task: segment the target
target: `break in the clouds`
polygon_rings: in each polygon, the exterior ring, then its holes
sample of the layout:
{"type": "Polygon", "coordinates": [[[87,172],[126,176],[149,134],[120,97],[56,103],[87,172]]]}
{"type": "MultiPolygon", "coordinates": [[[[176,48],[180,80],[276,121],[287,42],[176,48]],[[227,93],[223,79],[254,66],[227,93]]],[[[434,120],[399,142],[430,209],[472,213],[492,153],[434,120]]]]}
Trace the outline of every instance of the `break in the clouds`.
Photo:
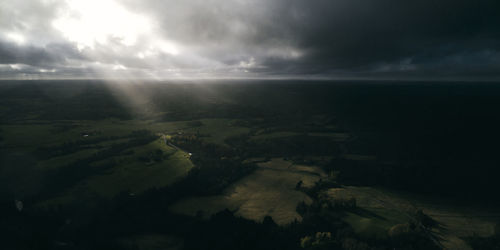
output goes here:
{"type": "Polygon", "coordinates": [[[181,0],[3,0],[0,4],[0,78],[150,78],[154,79],[177,78],[247,78],[288,77],[306,78],[310,77],[333,78],[483,79],[500,79],[500,3],[495,0],[464,1],[460,0],[407,0],[313,0],[181,0]]]}

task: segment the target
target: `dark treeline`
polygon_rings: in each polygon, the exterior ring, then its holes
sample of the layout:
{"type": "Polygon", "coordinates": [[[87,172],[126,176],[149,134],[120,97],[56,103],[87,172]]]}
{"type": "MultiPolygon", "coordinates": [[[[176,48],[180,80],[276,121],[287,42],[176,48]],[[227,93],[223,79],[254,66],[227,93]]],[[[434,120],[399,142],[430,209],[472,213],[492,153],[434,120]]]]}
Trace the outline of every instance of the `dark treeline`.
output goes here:
{"type": "Polygon", "coordinates": [[[500,227],[497,225],[495,229],[495,234],[490,237],[483,237],[475,236],[466,238],[466,241],[475,249],[500,249],[500,227]]]}
{"type": "Polygon", "coordinates": [[[92,163],[107,159],[111,157],[119,155],[133,147],[147,144],[159,138],[149,131],[142,130],[132,132],[129,137],[131,139],[122,143],[113,143],[108,147],[93,154],[89,157],[77,160],[64,166],[47,170],[44,173],[45,184],[40,192],[36,195],[36,199],[40,199],[54,196],[59,194],[68,188],[74,185],[85,178],[96,174],[100,174],[104,173],[117,164],[113,161],[106,162],[97,166],[93,166],[92,163]]]}
{"type": "Polygon", "coordinates": [[[440,196],[461,203],[466,203],[472,201],[492,205],[496,204],[500,201],[497,196],[492,196],[490,192],[496,179],[495,175],[489,175],[495,172],[498,165],[491,162],[472,161],[466,162],[458,162],[454,161],[442,162],[419,162],[393,163],[365,162],[343,159],[334,159],[324,168],[330,170],[339,171],[338,181],[346,185],[377,186],[383,186],[399,190],[403,190],[426,194],[432,196],[440,196]],[[475,168],[478,164],[482,165],[478,169],[475,168]],[[488,168],[493,169],[488,172],[488,168]]]}
{"type": "Polygon", "coordinates": [[[40,160],[49,159],[55,157],[61,156],[77,152],[81,150],[95,148],[99,149],[103,148],[98,145],[94,145],[101,142],[115,140],[122,138],[126,138],[128,137],[108,136],[100,136],[95,138],[81,139],[72,141],[64,142],[63,144],[51,146],[43,146],[39,147],[35,153],[40,160]]]}
{"type": "MultiPolygon", "coordinates": [[[[154,137],[150,131],[144,130],[137,130],[126,136],[101,136],[83,137],[76,140],[68,141],[63,143],[59,145],[49,145],[47,146],[43,145],[38,148],[35,153],[40,160],[47,159],[54,157],[65,155],[77,152],[81,150],[93,148],[100,149],[104,147],[97,145],[102,142],[115,140],[122,139],[135,139],[134,143],[140,143],[141,140],[148,140],[154,137]]],[[[118,150],[119,148],[115,143],[114,146],[118,150]]],[[[126,145],[125,143],[120,145],[126,145]]]]}
{"type": "Polygon", "coordinates": [[[326,137],[312,136],[303,135],[283,137],[259,140],[258,141],[250,140],[247,135],[228,138],[225,142],[233,147],[240,150],[242,155],[246,158],[263,156],[266,157],[277,157],[281,156],[290,157],[297,157],[299,158],[308,155],[327,155],[336,156],[341,152],[342,148],[341,143],[336,142],[330,138],[326,137]]]}
{"type": "Polygon", "coordinates": [[[255,165],[251,164],[242,163],[242,158],[235,149],[211,143],[206,143],[198,138],[192,137],[188,140],[177,137],[173,137],[171,142],[180,147],[193,153],[191,160],[196,167],[191,170],[186,178],[179,183],[186,183],[184,189],[199,190],[191,194],[204,195],[217,194],[233,182],[246,175],[255,169],[255,165]]]}

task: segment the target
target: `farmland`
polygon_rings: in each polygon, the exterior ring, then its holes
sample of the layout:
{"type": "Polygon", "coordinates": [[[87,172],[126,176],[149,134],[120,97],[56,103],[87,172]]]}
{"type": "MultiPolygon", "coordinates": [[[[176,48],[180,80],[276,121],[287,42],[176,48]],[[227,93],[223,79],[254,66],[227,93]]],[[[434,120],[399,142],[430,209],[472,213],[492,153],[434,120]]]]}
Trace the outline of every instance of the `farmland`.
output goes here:
{"type": "Polygon", "coordinates": [[[199,211],[205,212],[208,217],[227,208],[231,210],[236,210],[235,215],[261,222],[265,216],[271,216],[276,223],[280,225],[286,225],[296,221],[302,221],[301,217],[296,211],[296,206],[301,202],[311,203],[312,199],[305,194],[296,190],[297,183],[302,181],[304,186],[309,187],[313,186],[321,177],[326,175],[320,170],[307,166],[296,166],[291,162],[280,159],[272,159],[271,161],[259,164],[259,168],[251,174],[236,182],[230,186],[220,195],[182,200],[172,206],[172,211],[183,213],[194,216],[199,211]]]}
{"type": "Polygon", "coordinates": [[[456,114],[423,112],[419,110],[440,101],[433,97],[450,93],[446,86],[437,85],[432,91],[424,88],[405,96],[411,85],[394,92],[383,85],[303,83],[286,84],[268,83],[241,83],[232,89],[223,84],[152,84],[138,90],[128,84],[73,81],[75,88],[68,89],[64,82],[3,82],[0,94],[0,194],[3,212],[9,216],[8,227],[2,232],[11,236],[11,246],[21,244],[26,236],[23,232],[7,229],[20,225],[27,230],[65,233],[40,236],[40,242],[50,245],[58,242],[96,249],[106,249],[110,246],[127,249],[156,247],[160,245],[190,249],[205,249],[220,243],[221,249],[230,249],[244,241],[250,247],[259,244],[290,249],[383,249],[398,248],[409,249],[470,248],[477,244],[497,244],[498,198],[489,191],[495,190],[496,155],[489,145],[478,144],[480,135],[495,138],[497,131],[489,128],[497,122],[491,116],[496,99],[476,89],[476,103],[456,114]],[[381,101],[373,97],[372,92],[388,96],[381,101]],[[212,241],[230,233],[235,237],[212,241]],[[435,128],[430,127],[424,120],[438,123],[435,128]],[[464,132],[464,128],[475,131],[474,136],[464,132]],[[21,212],[13,205],[22,202],[21,212]],[[449,125],[444,132],[442,122],[449,125]],[[447,121],[438,122],[440,116],[447,121]]]}

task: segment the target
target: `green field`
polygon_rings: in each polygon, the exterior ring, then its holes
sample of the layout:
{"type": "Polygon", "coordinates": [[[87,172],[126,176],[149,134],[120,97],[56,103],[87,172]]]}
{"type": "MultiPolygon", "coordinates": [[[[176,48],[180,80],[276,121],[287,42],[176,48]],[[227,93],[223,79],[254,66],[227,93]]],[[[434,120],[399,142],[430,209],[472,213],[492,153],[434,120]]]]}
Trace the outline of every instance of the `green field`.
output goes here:
{"type": "Polygon", "coordinates": [[[120,164],[112,169],[110,173],[92,177],[84,181],[84,185],[90,190],[105,196],[112,196],[124,190],[129,190],[133,193],[137,193],[153,187],[162,187],[170,184],[182,177],[186,175],[193,165],[189,159],[188,153],[176,150],[163,144],[163,140],[158,140],[144,147],[132,148],[135,152],[133,155],[116,159],[120,164]],[[134,159],[140,155],[145,155],[158,149],[164,150],[169,154],[168,158],[158,163],[150,164],[134,161],[134,159]]]}
{"type": "Polygon", "coordinates": [[[430,200],[428,198],[404,192],[396,192],[384,189],[368,187],[347,187],[327,190],[328,197],[335,198],[355,197],[357,202],[357,206],[369,212],[370,213],[358,213],[348,212],[344,220],[358,233],[368,238],[381,238],[388,237],[387,232],[392,226],[408,222],[417,209],[420,209],[440,224],[439,228],[434,230],[441,238],[440,243],[447,249],[471,249],[463,239],[465,237],[477,236],[484,237],[491,237],[495,232],[494,230],[498,216],[498,212],[472,206],[464,207],[453,207],[440,201],[430,200]]]}
{"type": "MultiPolygon", "coordinates": [[[[41,178],[45,171],[54,170],[65,167],[121,144],[132,141],[131,132],[139,130],[148,130],[154,133],[165,132],[174,132],[182,129],[189,128],[186,122],[155,123],[144,121],[123,121],[111,119],[96,122],[84,121],[66,121],[56,122],[52,124],[26,123],[17,125],[4,125],[0,128],[4,148],[10,151],[16,151],[18,155],[24,159],[32,159],[33,164],[26,163],[25,172],[40,173],[38,177],[33,174],[33,178],[41,178]],[[83,143],[82,146],[66,153],[57,154],[47,159],[37,160],[37,150],[41,147],[54,148],[60,150],[67,148],[65,143],[75,143],[73,142],[83,143]],[[61,131],[60,127],[64,125],[69,127],[61,131]],[[81,135],[89,133],[86,138],[81,135]]],[[[60,195],[49,200],[41,202],[41,204],[57,204],[61,202],[66,203],[75,199],[75,193],[82,193],[95,194],[106,197],[111,197],[123,191],[138,193],[150,188],[167,186],[185,176],[193,166],[187,153],[166,145],[159,135],[158,139],[148,144],[127,148],[106,157],[90,163],[94,167],[98,167],[107,163],[113,162],[114,166],[100,174],[89,176],[74,184],[71,188],[62,191],[60,195]],[[155,162],[138,161],[140,157],[147,158],[159,149],[163,155],[161,161],[155,162]]],[[[12,184],[11,188],[20,195],[24,193],[33,193],[32,189],[28,191],[21,180],[18,186],[12,184]]],[[[34,183],[43,183],[42,179],[32,179],[29,174],[24,173],[24,177],[34,183]]]]}
{"type": "Polygon", "coordinates": [[[172,206],[171,210],[175,212],[195,216],[200,209],[207,216],[227,208],[231,210],[236,211],[236,215],[249,219],[260,221],[267,215],[271,216],[275,222],[281,225],[289,224],[295,220],[301,221],[301,217],[296,211],[296,207],[298,203],[303,201],[309,204],[313,201],[305,193],[295,190],[295,187],[299,181],[303,181],[303,186],[311,186],[322,177],[326,176],[320,169],[310,166],[295,165],[291,162],[279,158],[275,158],[268,162],[259,163],[259,168],[253,173],[236,182],[226,189],[221,195],[206,197],[193,197],[182,200],[172,206]]]}

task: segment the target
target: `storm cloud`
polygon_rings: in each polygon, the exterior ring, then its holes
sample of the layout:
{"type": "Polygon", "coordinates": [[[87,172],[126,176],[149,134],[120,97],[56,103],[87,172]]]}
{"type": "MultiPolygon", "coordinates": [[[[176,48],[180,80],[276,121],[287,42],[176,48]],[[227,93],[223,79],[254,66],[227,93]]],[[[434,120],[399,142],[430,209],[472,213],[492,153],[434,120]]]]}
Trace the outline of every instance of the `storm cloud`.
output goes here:
{"type": "Polygon", "coordinates": [[[218,0],[146,0],[142,1],[124,0],[4,0],[0,6],[0,78],[69,78],[73,77],[102,78],[215,78],[219,77],[252,78],[282,77],[299,78],[319,77],[325,78],[464,79],[500,79],[500,2],[492,0],[467,1],[455,0],[430,1],[366,0],[236,0],[232,1],[218,0]]]}

